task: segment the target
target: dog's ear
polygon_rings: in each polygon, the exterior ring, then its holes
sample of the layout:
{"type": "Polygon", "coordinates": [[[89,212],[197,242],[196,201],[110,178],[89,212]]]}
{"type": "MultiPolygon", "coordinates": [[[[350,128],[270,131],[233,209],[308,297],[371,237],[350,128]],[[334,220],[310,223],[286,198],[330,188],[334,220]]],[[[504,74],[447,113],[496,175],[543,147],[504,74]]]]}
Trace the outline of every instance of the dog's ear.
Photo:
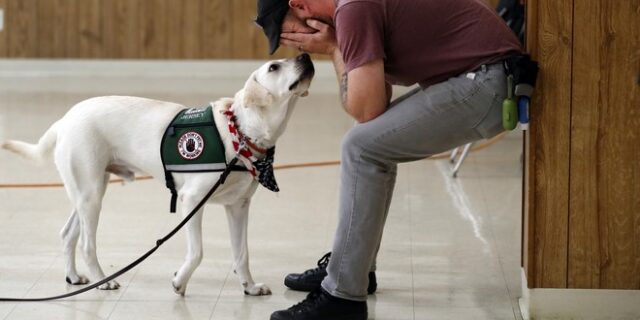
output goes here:
{"type": "Polygon", "coordinates": [[[243,105],[246,107],[254,106],[255,107],[265,107],[269,106],[273,104],[275,99],[273,95],[253,77],[246,84],[244,90],[243,105]]]}

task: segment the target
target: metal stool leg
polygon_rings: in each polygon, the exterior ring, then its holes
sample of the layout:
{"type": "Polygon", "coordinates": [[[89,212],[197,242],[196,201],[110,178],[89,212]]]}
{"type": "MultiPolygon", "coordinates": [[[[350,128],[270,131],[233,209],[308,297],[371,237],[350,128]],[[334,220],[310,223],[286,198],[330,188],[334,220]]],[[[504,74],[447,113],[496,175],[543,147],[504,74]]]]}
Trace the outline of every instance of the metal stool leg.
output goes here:
{"type": "Polygon", "coordinates": [[[470,150],[474,143],[475,142],[472,142],[465,145],[463,151],[454,168],[452,172],[452,175],[455,179],[457,176],[457,174],[460,167],[464,161],[468,154],[470,150]]]}
{"type": "Polygon", "coordinates": [[[456,148],[452,150],[450,157],[450,163],[455,163],[455,160],[458,153],[459,147],[456,147],[456,148]]]}

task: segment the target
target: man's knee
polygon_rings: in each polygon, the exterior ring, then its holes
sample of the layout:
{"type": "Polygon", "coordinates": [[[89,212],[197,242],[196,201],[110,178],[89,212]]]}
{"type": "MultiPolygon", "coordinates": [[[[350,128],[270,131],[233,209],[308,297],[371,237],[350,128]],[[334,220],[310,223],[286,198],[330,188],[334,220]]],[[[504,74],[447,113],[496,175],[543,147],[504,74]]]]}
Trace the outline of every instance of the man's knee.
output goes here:
{"type": "Polygon", "coordinates": [[[356,160],[376,165],[378,167],[387,167],[395,163],[390,157],[389,150],[385,146],[384,141],[379,139],[381,133],[371,129],[371,127],[364,124],[358,124],[346,133],[342,142],[342,154],[341,156],[344,164],[356,160]]]}
{"type": "Polygon", "coordinates": [[[373,133],[366,129],[366,126],[359,124],[350,129],[343,138],[341,147],[343,156],[361,154],[365,150],[371,149],[373,143],[372,139],[373,133]]]}

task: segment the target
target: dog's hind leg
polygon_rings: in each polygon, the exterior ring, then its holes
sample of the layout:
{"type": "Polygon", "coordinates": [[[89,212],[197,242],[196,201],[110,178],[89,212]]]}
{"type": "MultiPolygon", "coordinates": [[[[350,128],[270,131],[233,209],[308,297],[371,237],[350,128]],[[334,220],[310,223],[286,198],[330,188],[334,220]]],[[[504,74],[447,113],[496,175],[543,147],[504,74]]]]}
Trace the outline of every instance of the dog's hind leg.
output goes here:
{"type": "Polygon", "coordinates": [[[74,285],[81,285],[89,283],[89,279],[84,276],[78,274],[76,268],[76,248],[80,232],[79,218],[78,217],[77,212],[74,208],[71,215],[62,230],[61,233],[63,240],[65,262],[66,278],[67,283],[74,285]]]}
{"type": "MultiPolygon", "coordinates": [[[[97,252],[96,237],[100,211],[102,206],[102,201],[108,182],[109,174],[103,173],[102,180],[94,184],[95,189],[88,188],[81,191],[82,195],[76,200],[76,210],[78,211],[81,224],[82,248],[84,259],[89,269],[91,275],[96,282],[106,277],[99,263],[97,256],[97,252]]],[[[110,281],[98,287],[98,289],[105,290],[112,290],[117,289],[121,286],[115,281],[110,281]]]]}
{"type": "MultiPolygon", "coordinates": [[[[74,166],[70,163],[58,166],[70,199],[74,205],[76,218],[72,218],[70,227],[68,231],[69,241],[65,241],[65,255],[69,251],[73,250],[72,242],[74,242],[73,220],[77,219],[75,227],[81,238],[81,249],[85,262],[88,267],[92,281],[98,281],[104,279],[105,275],[98,261],[96,250],[96,235],[100,212],[102,204],[102,199],[106,190],[109,176],[104,170],[93,172],[90,170],[84,171],[82,166],[74,166]]],[[[107,290],[118,289],[120,285],[115,281],[110,281],[98,287],[98,289],[107,290]]],[[[67,259],[72,258],[74,254],[68,254],[67,259]]]]}
{"type": "MultiPolygon", "coordinates": [[[[198,267],[201,262],[203,257],[202,238],[202,220],[203,208],[201,208],[186,225],[186,233],[188,245],[187,255],[183,264],[175,274],[172,283],[175,292],[183,296],[185,295],[187,284],[194,271],[198,267]]],[[[189,214],[202,198],[184,193],[181,196],[181,209],[183,217],[189,214]]]]}
{"type": "Polygon", "coordinates": [[[234,272],[238,275],[245,294],[255,296],[271,294],[271,290],[265,285],[261,283],[255,283],[252,277],[249,266],[249,259],[247,239],[248,221],[248,212],[250,203],[250,199],[242,199],[233,204],[225,206],[229,227],[231,239],[231,243],[234,259],[234,272]]]}

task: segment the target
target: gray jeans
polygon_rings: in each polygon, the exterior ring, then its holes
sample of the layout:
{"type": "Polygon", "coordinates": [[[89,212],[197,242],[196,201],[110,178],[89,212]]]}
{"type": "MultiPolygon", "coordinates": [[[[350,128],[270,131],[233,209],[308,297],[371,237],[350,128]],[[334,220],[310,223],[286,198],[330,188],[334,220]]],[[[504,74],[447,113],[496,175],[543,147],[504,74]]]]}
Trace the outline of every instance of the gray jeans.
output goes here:
{"type": "Polygon", "coordinates": [[[339,220],[333,246],[331,259],[327,269],[328,275],[322,283],[322,287],[334,296],[352,300],[365,301],[367,296],[368,272],[375,269],[375,261],[393,192],[398,163],[419,160],[483,138],[489,138],[503,131],[502,124],[502,102],[506,94],[506,78],[501,63],[480,68],[474,75],[464,74],[424,89],[415,90],[393,102],[386,112],[373,120],[355,126],[345,135],[342,144],[341,182],[339,204],[339,220]]]}

